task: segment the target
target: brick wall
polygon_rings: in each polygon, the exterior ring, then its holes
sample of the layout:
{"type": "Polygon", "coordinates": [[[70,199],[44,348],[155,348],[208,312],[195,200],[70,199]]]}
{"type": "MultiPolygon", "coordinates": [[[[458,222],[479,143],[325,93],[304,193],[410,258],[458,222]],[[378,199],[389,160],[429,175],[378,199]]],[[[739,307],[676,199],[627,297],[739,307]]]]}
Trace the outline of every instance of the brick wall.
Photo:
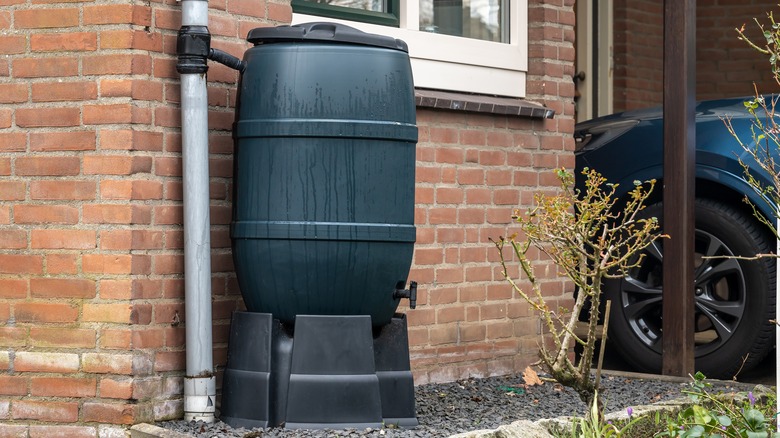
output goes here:
{"type": "MultiPolygon", "coordinates": [[[[182,371],[184,367],[183,282],[179,85],[175,65],[175,39],[180,23],[180,5],[173,1],[142,3],[122,1],[75,2],[8,0],[0,3],[0,202],[0,421],[0,436],[80,436],[124,436],[121,425],[181,416],[182,371]]],[[[224,364],[228,318],[238,302],[231,266],[228,233],[232,105],[237,74],[219,65],[210,70],[211,182],[213,233],[215,355],[224,364]]],[[[245,48],[243,37],[249,29],[265,23],[288,23],[292,14],[288,4],[234,0],[211,2],[210,22],[215,46],[240,56],[245,48]]]]}
{"type": "MultiPolygon", "coordinates": [[[[489,239],[509,234],[513,208],[530,206],[535,192],[553,189],[557,186],[551,170],[557,167],[573,168],[573,140],[569,134],[573,131],[573,85],[569,79],[574,72],[574,24],[573,1],[533,1],[529,2],[529,53],[528,98],[557,110],[555,120],[540,120],[424,110],[418,110],[419,133],[416,202],[417,243],[410,279],[420,281],[421,297],[416,310],[408,311],[413,372],[417,384],[480,376],[505,374],[520,370],[538,359],[539,325],[526,304],[512,294],[504,281],[497,263],[497,254],[489,239]]],[[[560,278],[550,278],[545,285],[553,303],[566,300],[566,291],[571,291],[560,278]]]]}
{"type": "MultiPolygon", "coordinates": [[[[777,85],[772,78],[768,59],[737,39],[735,29],[745,24],[748,35],[758,42],[764,41],[752,18],[758,18],[766,24],[766,12],[778,9],[775,0],[697,0],[697,65],[697,99],[709,99],[749,95],[753,93],[753,82],[757,84],[761,92],[777,92],[777,85]]],[[[614,111],[619,111],[661,105],[663,98],[663,2],[652,0],[614,0],[614,111]]]]}
{"type": "MultiPolygon", "coordinates": [[[[0,436],[50,436],[55,432],[73,437],[122,436],[125,424],[181,417],[184,358],[184,330],[179,85],[175,67],[175,36],[180,24],[179,5],[174,1],[139,3],[116,0],[101,1],[3,0],[0,4],[0,208],[0,436]]],[[[489,238],[507,234],[513,207],[530,205],[534,192],[555,189],[551,168],[573,165],[573,84],[573,0],[529,0],[529,98],[557,110],[554,120],[540,120],[420,109],[417,181],[418,243],[410,278],[420,282],[419,308],[409,312],[413,368],[418,383],[507,373],[520,370],[536,359],[538,323],[502,280],[489,238]]],[[[232,268],[229,237],[232,144],[230,134],[237,73],[212,63],[209,73],[209,101],[214,337],[215,365],[224,367],[230,313],[242,305],[232,268]]],[[[240,56],[247,46],[242,40],[250,28],[290,22],[290,9],[287,1],[211,0],[210,25],[214,46],[240,56]]],[[[567,285],[551,273],[544,291],[565,303],[567,285]]]]}

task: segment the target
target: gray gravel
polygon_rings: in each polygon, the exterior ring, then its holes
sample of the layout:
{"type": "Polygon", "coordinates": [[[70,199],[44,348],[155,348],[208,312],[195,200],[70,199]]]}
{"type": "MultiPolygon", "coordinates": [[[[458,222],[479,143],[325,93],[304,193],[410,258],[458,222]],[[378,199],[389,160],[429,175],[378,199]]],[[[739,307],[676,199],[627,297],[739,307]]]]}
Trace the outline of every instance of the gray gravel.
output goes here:
{"type": "MultiPolygon", "coordinates": [[[[412,437],[446,437],[458,433],[481,429],[491,429],[519,420],[535,420],[570,415],[582,416],[587,408],[573,391],[553,382],[547,382],[542,385],[526,386],[521,375],[464,380],[450,383],[421,385],[416,388],[416,404],[419,426],[413,429],[351,430],[288,430],[280,428],[246,430],[242,428],[234,429],[222,422],[212,424],[178,421],[158,423],[160,427],[190,434],[196,437],[221,438],[244,437],[385,437],[389,438],[412,437]]],[[[638,406],[681,397],[681,391],[689,383],[621,376],[602,376],[602,393],[605,397],[607,412],[621,411],[630,406],[638,406]]],[[[716,390],[728,391],[733,390],[746,391],[745,384],[722,382],[716,384],[716,390]]]]}

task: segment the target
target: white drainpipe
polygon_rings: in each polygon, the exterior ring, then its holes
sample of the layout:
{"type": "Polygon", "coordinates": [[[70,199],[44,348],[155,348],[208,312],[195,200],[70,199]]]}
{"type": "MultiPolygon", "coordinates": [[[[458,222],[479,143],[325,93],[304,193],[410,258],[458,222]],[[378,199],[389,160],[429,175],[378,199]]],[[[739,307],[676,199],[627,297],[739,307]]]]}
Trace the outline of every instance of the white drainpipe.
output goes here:
{"type": "Polygon", "coordinates": [[[184,380],[184,418],[188,421],[214,422],[215,416],[216,382],[213,365],[210,248],[209,182],[208,163],[208,118],[206,72],[206,57],[210,43],[208,31],[208,0],[182,0],[182,27],[179,33],[178,47],[179,59],[177,66],[181,80],[182,158],[183,170],[184,244],[186,354],[186,374],[184,380]]]}

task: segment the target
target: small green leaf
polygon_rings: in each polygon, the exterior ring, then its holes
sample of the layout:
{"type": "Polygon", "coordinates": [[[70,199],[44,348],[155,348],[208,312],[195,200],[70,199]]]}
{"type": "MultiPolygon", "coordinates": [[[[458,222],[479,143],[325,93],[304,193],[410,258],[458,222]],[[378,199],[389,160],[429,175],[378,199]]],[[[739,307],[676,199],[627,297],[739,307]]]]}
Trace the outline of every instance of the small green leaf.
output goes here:
{"type": "Polygon", "coordinates": [[[750,427],[755,430],[762,427],[765,421],[764,415],[759,411],[755,409],[747,409],[744,413],[745,420],[750,427]]]}
{"type": "Polygon", "coordinates": [[[727,427],[732,425],[732,421],[731,421],[730,417],[729,417],[725,415],[721,415],[721,416],[716,417],[717,420],[720,425],[725,426],[727,427]]]}

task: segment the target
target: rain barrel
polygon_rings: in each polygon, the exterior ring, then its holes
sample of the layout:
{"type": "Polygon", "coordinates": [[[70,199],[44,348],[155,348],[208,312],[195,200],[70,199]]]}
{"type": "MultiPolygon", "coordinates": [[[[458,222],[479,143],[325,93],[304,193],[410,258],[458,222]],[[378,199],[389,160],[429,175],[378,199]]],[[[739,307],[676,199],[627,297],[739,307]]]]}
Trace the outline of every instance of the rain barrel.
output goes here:
{"type": "Polygon", "coordinates": [[[405,42],[330,23],[312,23],[300,25],[253,29],[246,39],[255,45],[244,53],[246,68],[240,78],[236,108],[234,166],[233,219],[231,226],[233,258],[239,286],[248,311],[269,313],[284,323],[293,323],[296,315],[370,315],[373,326],[387,325],[400,303],[393,293],[407,282],[415,238],[414,211],[415,152],[417,135],[413,80],[405,42]]]}

